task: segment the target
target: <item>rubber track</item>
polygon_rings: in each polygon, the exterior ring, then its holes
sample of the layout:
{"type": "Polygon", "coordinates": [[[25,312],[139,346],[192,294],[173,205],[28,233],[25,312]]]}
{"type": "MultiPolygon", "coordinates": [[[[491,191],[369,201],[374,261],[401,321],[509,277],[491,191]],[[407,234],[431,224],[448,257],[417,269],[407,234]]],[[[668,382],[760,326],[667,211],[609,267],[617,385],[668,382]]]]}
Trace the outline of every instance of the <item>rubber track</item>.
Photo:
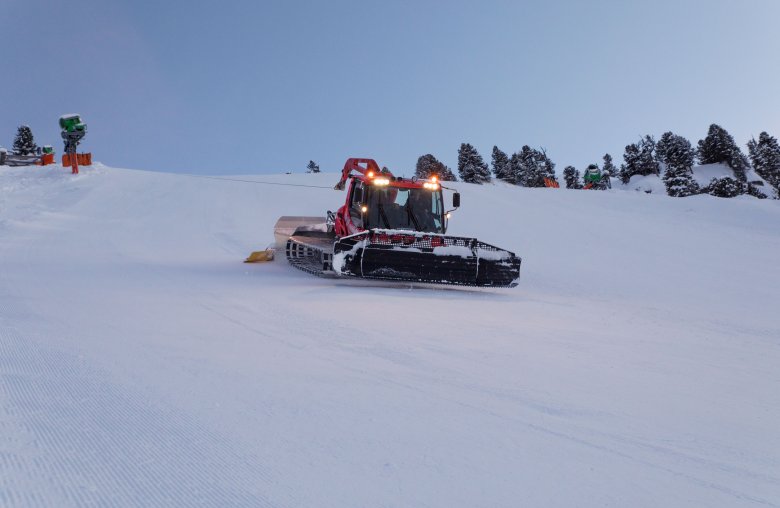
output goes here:
{"type": "MultiPolygon", "coordinates": [[[[308,273],[320,277],[338,277],[332,270],[332,254],[326,253],[324,249],[314,246],[298,242],[290,238],[286,245],[286,257],[291,266],[308,273]],[[326,263],[329,269],[325,269],[326,263]]],[[[517,283],[506,285],[495,285],[487,286],[473,283],[459,282],[433,282],[421,280],[377,277],[373,276],[369,277],[345,274],[340,277],[356,280],[379,280],[387,282],[402,284],[423,284],[427,286],[454,286],[488,288],[508,288],[517,287],[517,283]]]]}
{"type": "Polygon", "coordinates": [[[295,268],[319,277],[334,275],[336,274],[330,270],[326,271],[326,266],[332,266],[332,254],[325,253],[324,249],[314,246],[301,243],[290,238],[287,242],[286,247],[286,257],[289,263],[295,268]]]}
{"type": "Polygon", "coordinates": [[[421,280],[407,279],[400,279],[377,277],[365,277],[350,275],[344,275],[344,277],[349,277],[354,279],[369,280],[378,280],[390,282],[396,282],[400,284],[423,284],[427,286],[441,286],[450,287],[454,286],[465,287],[472,287],[488,289],[496,288],[498,289],[511,288],[516,287],[519,283],[515,283],[510,285],[482,285],[473,283],[457,282],[434,282],[421,280]]]}

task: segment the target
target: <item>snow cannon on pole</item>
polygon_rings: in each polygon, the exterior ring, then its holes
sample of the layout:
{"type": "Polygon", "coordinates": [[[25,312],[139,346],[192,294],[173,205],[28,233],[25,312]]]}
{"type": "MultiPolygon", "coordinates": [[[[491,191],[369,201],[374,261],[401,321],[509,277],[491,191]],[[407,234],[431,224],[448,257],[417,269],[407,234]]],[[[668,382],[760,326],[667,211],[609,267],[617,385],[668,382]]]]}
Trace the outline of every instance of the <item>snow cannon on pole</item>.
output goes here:
{"type": "Polygon", "coordinates": [[[87,130],[87,125],[82,121],[79,114],[68,114],[60,117],[59,122],[61,130],[61,136],[64,141],[64,148],[63,165],[70,165],[72,169],[72,174],[79,174],[78,163],[79,165],[77,150],[78,145],[86,134],[87,130]]]}

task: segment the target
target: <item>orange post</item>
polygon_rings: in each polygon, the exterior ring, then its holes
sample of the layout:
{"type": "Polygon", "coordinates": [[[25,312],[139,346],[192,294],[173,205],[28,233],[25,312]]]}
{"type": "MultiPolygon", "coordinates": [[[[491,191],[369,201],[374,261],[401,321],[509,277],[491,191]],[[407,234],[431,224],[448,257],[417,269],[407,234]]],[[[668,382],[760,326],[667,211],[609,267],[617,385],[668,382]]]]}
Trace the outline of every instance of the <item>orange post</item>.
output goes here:
{"type": "Polygon", "coordinates": [[[78,154],[66,154],[68,153],[64,154],[63,153],[62,162],[63,167],[71,166],[72,170],[72,174],[79,174],[78,165],[78,154]]]}
{"type": "Polygon", "coordinates": [[[88,166],[92,164],[91,157],[91,153],[75,154],[66,154],[63,154],[62,161],[63,167],[71,166],[73,174],[78,174],[79,170],[78,169],[79,165],[88,166]]]}

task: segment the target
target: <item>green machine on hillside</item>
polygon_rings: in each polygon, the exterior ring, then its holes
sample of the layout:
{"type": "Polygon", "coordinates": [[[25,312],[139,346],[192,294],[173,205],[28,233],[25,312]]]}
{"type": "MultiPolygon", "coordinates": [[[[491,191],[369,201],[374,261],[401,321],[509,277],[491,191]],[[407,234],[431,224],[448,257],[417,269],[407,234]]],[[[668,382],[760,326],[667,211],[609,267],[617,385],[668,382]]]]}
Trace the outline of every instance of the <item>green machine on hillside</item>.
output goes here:
{"type": "Polygon", "coordinates": [[[610,188],[611,188],[611,182],[609,172],[602,173],[596,164],[590,164],[586,169],[583,176],[584,185],[584,189],[604,190],[610,188]]]}
{"type": "Polygon", "coordinates": [[[87,125],[82,121],[79,114],[68,114],[60,117],[59,122],[61,130],[61,135],[64,141],[64,152],[67,157],[67,161],[71,164],[73,174],[78,174],[78,162],[77,149],[78,145],[86,134],[87,130],[87,125]]]}

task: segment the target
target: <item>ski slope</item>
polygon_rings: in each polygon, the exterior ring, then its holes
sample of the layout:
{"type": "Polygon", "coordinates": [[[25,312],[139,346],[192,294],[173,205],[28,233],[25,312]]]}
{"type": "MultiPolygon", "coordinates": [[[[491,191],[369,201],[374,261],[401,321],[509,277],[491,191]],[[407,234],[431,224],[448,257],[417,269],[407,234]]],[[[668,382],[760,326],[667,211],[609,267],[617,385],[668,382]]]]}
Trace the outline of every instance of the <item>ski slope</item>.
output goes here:
{"type": "Polygon", "coordinates": [[[97,166],[75,177],[59,167],[0,169],[0,506],[533,507],[749,507],[780,506],[780,202],[743,197],[727,200],[704,196],[681,199],[619,190],[596,192],[453,184],[462,192],[462,208],[453,214],[449,233],[474,236],[523,256],[521,286],[508,290],[439,289],[319,279],[290,268],[285,261],[245,266],[243,257],[271,242],[273,222],[281,215],[321,215],[343,202],[343,193],[332,190],[336,174],[252,176],[207,178],[97,166]]]}

